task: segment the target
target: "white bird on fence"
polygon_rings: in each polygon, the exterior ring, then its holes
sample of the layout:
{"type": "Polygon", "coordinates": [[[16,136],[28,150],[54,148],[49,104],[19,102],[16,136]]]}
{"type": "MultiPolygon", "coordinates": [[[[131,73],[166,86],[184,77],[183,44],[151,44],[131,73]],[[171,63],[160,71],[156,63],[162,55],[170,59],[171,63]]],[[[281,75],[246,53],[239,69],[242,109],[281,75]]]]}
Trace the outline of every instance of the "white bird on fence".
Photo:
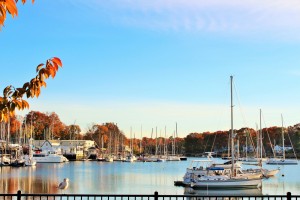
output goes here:
{"type": "Polygon", "coordinates": [[[58,190],[59,188],[62,192],[62,190],[66,190],[69,186],[69,179],[68,178],[64,178],[63,181],[64,182],[61,182],[58,186],[58,190]]]}

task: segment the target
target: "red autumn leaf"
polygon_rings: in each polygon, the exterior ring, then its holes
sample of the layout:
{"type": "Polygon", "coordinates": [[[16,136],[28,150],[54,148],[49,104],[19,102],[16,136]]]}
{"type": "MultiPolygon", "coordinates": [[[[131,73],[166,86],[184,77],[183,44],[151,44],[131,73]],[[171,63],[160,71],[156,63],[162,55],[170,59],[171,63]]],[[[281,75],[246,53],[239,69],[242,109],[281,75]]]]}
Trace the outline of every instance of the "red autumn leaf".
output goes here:
{"type": "Polygon", "coordinates": [[[56,73],[55,69],[51,63],[49,62],[48,61],[46,69],[48,70],[48,75],[52,77],[53,79],[55,77],[56,73]]]}
{"type": "Polygon", "coordinates": [[[52,64],[55,70],[58,71],[58,64],[56,62],[52,62],[52,64]]]}
{"type": "Polygon", "coordinates": [[[54,62],[59,66],[62,67],[62,63],[60,59],[56,57],[53,57],[52,60],[54,62]]]}

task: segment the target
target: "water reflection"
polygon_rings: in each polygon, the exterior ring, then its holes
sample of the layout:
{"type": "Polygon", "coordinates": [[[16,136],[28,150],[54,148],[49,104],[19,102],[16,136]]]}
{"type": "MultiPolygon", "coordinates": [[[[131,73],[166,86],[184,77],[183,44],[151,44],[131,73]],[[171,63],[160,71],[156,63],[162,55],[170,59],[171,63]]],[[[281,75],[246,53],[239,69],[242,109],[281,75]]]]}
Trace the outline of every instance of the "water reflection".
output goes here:
{"type": "Polygon", "coordinates": [[[7,167],[0,168],[1,179],[0,182],[0,193],[15,193],[20,190],[24,193],[60,193],[56,186],[65,178],[70,178],[70,187],[64,192],[67,194],[152,194],[156,191],[160,194],[176,194],[180,195],[185,194],[192,193],[204,195],[226,194],[231,195],[237,194],[238,195],[283,195],[291,191],[293,195],[299,195],[300,182],[298,174],[300,166],[286,166],[282,168],[279,174],[275,177],[263,180],[263,184],[262,191],[254,189],[249,190],[229,191],[231,190],[222,191],[204,190],[188,191],[183,187],[174,187],[174,181],[181,180],[185,172],[186,168],[190,163],[185,161],[181,162],[145,163],[125,163],[117,162],[111,163],[87,161],[85,162],[79,161],[77,162],[61,163],[59,164],[39,163],[34,167],[23,167],[19,168],[7,167]]]}
{"type": "Polygon", "coordinates": [[[14,193],[14,194],[19,190],[21,190],[23,194],[24,193],[56,193],[58,192],[57,187],[57,179],[51,175],[46,179],[39,176],[34,175],[32,174],[36,174],[36,167],[26,167],[21,168],[9,167],[1,167],[0,170],[1,175],[0,184],[0,192],[3,193],[14,193]]]}
{"type": "Polygon", "coordinates": [[[229,196],[233,195],[240,196],[260,196],[262,195],[262,191],[261,190],[256,188],[246,189],[238,189],[234,190],[228,189],[217,189],[211,190],[199,189],[195,189],[188,187],[186,187],[184,191],[184,194],[188,195],[203,196],[229,196]]]}

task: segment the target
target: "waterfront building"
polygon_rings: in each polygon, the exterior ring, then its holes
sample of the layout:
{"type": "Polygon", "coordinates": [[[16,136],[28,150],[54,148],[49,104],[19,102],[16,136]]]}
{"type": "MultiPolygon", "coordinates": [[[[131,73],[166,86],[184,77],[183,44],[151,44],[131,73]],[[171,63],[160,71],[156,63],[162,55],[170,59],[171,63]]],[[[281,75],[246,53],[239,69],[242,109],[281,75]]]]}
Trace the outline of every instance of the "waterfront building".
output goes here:
{"type": "Polygon", "coordinates": [[[83,159],[88,158],[90,153],[90,149],[94,149],[96,145],[94,141],[90,140],[34,140],[32,145],[36,148],[40,148],[40,149],[48,151],[51,150],[63,155],[70,160],[79,160],[83,159]]]}

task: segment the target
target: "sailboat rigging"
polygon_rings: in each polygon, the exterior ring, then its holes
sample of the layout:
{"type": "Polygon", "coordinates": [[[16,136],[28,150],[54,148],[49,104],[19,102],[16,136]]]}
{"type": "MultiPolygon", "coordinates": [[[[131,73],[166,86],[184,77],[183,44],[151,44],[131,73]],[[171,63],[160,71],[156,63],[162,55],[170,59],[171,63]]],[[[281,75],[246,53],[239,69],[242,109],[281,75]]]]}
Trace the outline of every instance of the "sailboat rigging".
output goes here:
{"type": "MultiPolygon", "coordinates": [[[[261,186],[261,179],[259,178],[249,178],[248,176],[242,177],[236,176],[236,169],[232,163],[231,168],[229,175],[224,173],[225,172],[224,168],[218,167],[209,167],[206,175],[203,175],[197,178],[191,183],[191,187],[194,188],[236,188],[234,189],[241,188],[257,188],[261,186]]],[[[231,128],[230,132],[231,138],[231,162],[234,163],[235,161],[234,142],[235,134],[234,136],[233,123],[233,97],[232,86],[233,76],[230,76],[231,90],[231,128]]]]}
{"type": "Polygon", "coordinates": [[[282,142],[282,158],[278,158],[274,157],[275,158],[270,158],[266,163],[266,164],[275,165],[298,165],[298,161],[296,157],[296,159],[286,159],[285,154],[285,144],[284,131],[285,133],[283,126],[283,117],[281,114],[282,127],[281,125],[282,142]]]}

